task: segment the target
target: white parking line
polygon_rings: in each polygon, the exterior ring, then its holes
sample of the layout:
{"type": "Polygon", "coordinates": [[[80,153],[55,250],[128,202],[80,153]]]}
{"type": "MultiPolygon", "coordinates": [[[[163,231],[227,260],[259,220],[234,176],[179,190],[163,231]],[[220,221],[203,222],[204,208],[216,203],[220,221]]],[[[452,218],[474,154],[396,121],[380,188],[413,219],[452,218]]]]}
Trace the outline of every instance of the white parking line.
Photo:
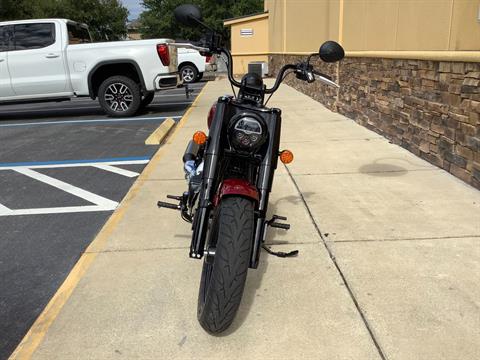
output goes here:
{"type": "MultiPolygon", "coordinates": [[[[79,120],[57,121],[31,122],[24,123],[2,124],[1,123],[0,127],[16,127],[34,125],[53,125],[64,124],[87,123],[101,123],[124,122],[128,122],[156,120],[163,120],[169,117],[161,116],[163,117],[152,117],[130,118],[104,119],[93,119],[79,120]]],[[[181,118],[181,116],[170,116],[170,118],[176,119],[181,118]]]]}
{"type": "MultiPolygon", "coordinates": [[[[78,108],[74,106],[70,106],[72,107],[57,108],[53,109],[47,108],[48,109],[42,108],[19,110],[6,110],[3,112],[10,114],[16,114],[36,112],[52,112],[53,110],[57,112],[59,111],[72,110],[101,110],[100,106],[90,107],[84,107],[78,108]]],[[[190,104],[193,102],[191,101],[187,101],[183,102],[155,102],[154,105],[164,105],[168,106],[173,105],[185,105],[190,104]]]]}
{"type": "Polygon", "coordinates": [[[13,169],[15,171],[29,177],[57,188],[73,195],[79,197],[96,205],[114,210],[119,204],[116,202],[90,192],[79,188],[72,185],[51,177],[40,173],[30,169],[21,167],[18,167],[13,169]]]}
{"type": "Polygon", "coordinates": [[[108,171],[122,175],[128,177],[135,177],[139,175],[139,173],[109,165],[100,164],[102,165],[92,165],[95,167],[103,170],[108,171]]]}
{"type": "Polygon", "coordinates": [[[0,216],[30,215],[47,214],[88,212],[99,211],[114,211],[119,203],[106,198],[49,176],[43,174],[31,169],[48,168],[90,167],[97,168],[131,178],[138,176],[139,173],[114,166],[115,165],[123,165],[146,164],[149,160],[131,160],[123,160],[80,162],[74,163],[71,162],[35,165],[35,163],[29,164],[24,166],[25,163],[13,164],[10,166],[1,166],[0,170],[12,170],[36,180],[83,199],[94,205],[56,207],[21,209],[12,209],[0,204],[0,216]]]}
{"type": "Polygon", "coordinates": [[[31,215],[51,214],[68,213],[90,212],[101,211],[113,211],[117,207],[113,207],[94,205],[88,205],[84,206],[61,207],[43,208],[21,209],[10,210],[4,213],[0,210],[0,216],[8,216],[31,215]]]}
{"type": "Polygon", "coordinates": [[[0,205],[0,216],[6,215],[10,213],[12,210],[5,206],[1,204],[0,205]]]}
{"type": "Polygon", "coordinates": [[[25,165],[25,163],[21,163],[15,166],[0,166],[0,170],[14,170],[20,166],[20,167],[32,169],[53,168],[61,168],[80,167],[84,167],[102,165],[127,165],[148,164],[149,160],[121,160],[117,161],[104,161],[98,162],[94,161],[86,162],[80,162],[76,163],[68,162],[56,164],[42,164],[38,165],[32,164],[25,165]]]}

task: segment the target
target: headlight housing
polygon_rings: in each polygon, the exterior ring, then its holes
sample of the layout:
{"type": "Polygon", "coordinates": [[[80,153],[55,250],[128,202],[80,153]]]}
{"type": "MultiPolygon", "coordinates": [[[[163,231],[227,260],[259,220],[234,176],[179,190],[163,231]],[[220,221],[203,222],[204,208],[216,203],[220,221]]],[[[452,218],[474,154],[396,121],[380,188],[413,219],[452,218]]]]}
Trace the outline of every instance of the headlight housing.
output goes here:
{"type": "Polygon", "coordinates": [[[233,117],[230,123],[229,130],[229,136],[230,142],[233,148],[240,151],[253,152],[257,151],[265,142],[267,137],[267,133],[266,126],[262,118],[261,118],[255,114],[247,113],[242,113],[233,117]]]}

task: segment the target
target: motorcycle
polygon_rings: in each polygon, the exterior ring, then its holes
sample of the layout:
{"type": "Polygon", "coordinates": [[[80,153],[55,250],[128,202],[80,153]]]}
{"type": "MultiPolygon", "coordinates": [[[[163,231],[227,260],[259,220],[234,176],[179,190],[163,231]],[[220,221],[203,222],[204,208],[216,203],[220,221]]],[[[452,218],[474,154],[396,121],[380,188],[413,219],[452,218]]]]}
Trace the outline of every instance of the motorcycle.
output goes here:
{"type": "Polygon", "coordinates": [[[267,220],[268,203],[278,159],[287,164],[293,160],[293,154],[288,150],[280,151],[281,110],[277,108],[268,108],[266,104],[288,74],[294,73],[297,79],[311,83],[317,79],[328,85],[339,87],[330,77],[315,70],[310,63],[311,59],[318,56],[325,62],[335,62],[344,58],[344,50],[338,43],[331,41],[324,42],[318,53],[311,54],[306,61],[283,66],[277,76],[273,87],[267,88],[261,76],[251,73],[244,75],[240,82],[234,79],[231,53],[221,45],[221,37],[202,22],[201,11],[196,5],[180,5],[174,11],[176,20],[186,26],[201,26],[210,31],[204,47],[193,47],[204,54],[224,55],[227,60],[228,76],[234,95],[220,97],[208,114],[208,135],[198,130],[189,142],[183,157],[184,167],[189,189],[180,196],[166,195],[171,199],[177,200],[178,204],[159,201],[158,207],[179,210],[183,219],[192,224],[192,237],[189,256],[195,259],[204,259],[198,299],[197,317],[202,327],[210,334],[218,334],[226,330],[233,322],[241,301],[249,268],[257,269],[262,246],[271,254],[282,257],[296,256],[298,251],[288,253],[272,251],[264,245],[268,227],[288,230],[291,226],[286,223],[287,217],[275,215],[267,220]],[[266,94],[271,96],[265,101],[266,94]],[[236,95],[234,87],[239,89],[236,95]]]}

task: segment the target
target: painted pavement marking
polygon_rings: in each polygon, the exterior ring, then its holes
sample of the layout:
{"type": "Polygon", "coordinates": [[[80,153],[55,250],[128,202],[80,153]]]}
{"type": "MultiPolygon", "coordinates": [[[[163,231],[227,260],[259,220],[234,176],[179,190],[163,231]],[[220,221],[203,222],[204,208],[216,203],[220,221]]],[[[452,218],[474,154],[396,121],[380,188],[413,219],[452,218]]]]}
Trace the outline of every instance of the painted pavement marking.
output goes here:
{"type": "Polygon", "coordinates": [[[89,123],[115,123],[128,122],[149,121],[153,121],[164,120],[170,117],[176,119],[180,119],[182,116],[163,116],[161,117],[148,117],[128,118],[106,119],[92,119],[78,120],[56,121],[30,122],[21,123],[1,124],[0,127],[18,127],[29,126],[62,125],[68,124],[66,125],[89,123]]]}
{"type": "Polygon", "coordinates": [[[98,211],[112,211],[116,209],[119,203],[75,186],[47,175],[38,172],[31,169],[48,168],[90,167],[94,167],[106,171],[131,178],[138,176],[139,173],[114,166],[116,165],[146,164],[151,160],[148,158],[139,158],[131,158],[87,160],[64,161],[21,163],[0,164],[0,170],[12,170],[33,179],[51,186],[85,200],[93,204],[93,205],[41,208],[19,209],[12,209],[0,204],[0,216],[31,215],[46,214],[87,212],[98,211]]]}

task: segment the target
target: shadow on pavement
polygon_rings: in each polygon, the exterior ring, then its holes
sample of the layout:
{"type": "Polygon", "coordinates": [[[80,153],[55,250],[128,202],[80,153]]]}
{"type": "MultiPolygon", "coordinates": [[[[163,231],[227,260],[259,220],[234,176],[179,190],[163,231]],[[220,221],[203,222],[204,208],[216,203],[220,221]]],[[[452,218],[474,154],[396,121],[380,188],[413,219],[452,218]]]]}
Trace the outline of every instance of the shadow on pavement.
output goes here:
{"type": "Polygon", "coordinates": [[[408,173],[408,170],[400,166],[386,163],[382,164],[376,162],[364,165],[359,168],[359,172],[365,174],[372,176],[387,177],[395,177],[402,176],[408,173]]]}

